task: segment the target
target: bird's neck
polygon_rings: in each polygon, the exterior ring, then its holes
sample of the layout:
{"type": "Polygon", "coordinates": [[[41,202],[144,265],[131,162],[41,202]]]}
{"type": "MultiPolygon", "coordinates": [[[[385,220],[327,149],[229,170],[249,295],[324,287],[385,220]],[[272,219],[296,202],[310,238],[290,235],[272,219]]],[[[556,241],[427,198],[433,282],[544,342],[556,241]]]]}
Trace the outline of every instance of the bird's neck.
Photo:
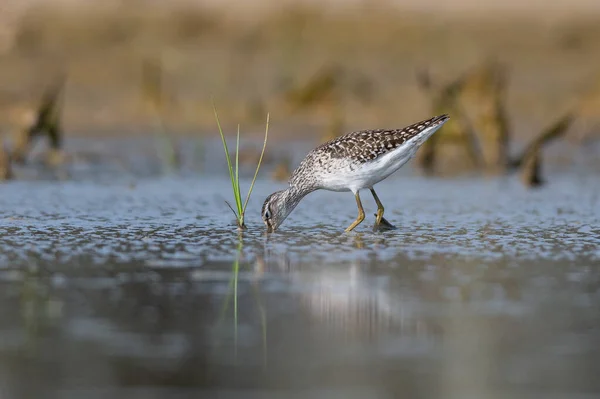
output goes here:
{"type": "Polygon", "coordinates": [[[285,200],[286,208],[288,213],[292,211],[305,196],[315,190],[314,188],[303,186],[290,185],[287,189],[283,190],[285,200]]]}

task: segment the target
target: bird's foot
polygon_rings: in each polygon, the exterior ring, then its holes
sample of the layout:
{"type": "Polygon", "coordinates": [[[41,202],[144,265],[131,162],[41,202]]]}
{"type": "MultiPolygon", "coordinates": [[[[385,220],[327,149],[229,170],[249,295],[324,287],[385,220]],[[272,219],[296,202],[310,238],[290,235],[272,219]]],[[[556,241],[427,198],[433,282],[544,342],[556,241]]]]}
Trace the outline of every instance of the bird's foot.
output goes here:
{"type": "MultiPolygon", "coordinates": [[[[376,222],[373,227],[373,232],[380,231],[385,231],[398,229],[395,226],[390,223],[389,223],[382,215],[381,220],[379,223],[376,222]]],[[[377,217],[377,214],[374,215],[377,217]]]]}

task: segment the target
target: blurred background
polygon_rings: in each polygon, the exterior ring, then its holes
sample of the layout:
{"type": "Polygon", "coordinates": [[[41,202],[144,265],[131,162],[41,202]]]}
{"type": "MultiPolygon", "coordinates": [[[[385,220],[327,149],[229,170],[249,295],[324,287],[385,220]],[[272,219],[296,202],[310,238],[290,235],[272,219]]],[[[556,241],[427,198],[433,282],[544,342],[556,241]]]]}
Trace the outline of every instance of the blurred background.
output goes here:
{"type": "Polygon", "coordinates": [[[0,398],[281,398],[597,398],[600,391],[600,140],[600,1],[596,0],[255,0],[0,0],[0,285],[0,398]],[[341,232],[356,216],[356,206],[349,193],[315,192],[302,201],[277,234],[266,236],[259,212],[266,195],[280,189],[306,153],[320,143],[352,130],[401,127],[446,112],[452,119],[422,146],[415,160],[376,187],[394,231],[370,231],[375,204],[364,195],[367,218],[352,235],[341,232]],[[228,171],[212,107],[213,98],[232,151],[237,125],[241,126],[240,158],[242,197],[246,192],[260,155],[267,113],[271,115],[267,150],[247,212],[248,229],[239,235],[225,201],[232,201],[228,171]]]}
{"type": "Polygon", "coordinates": [[[464,140],[478,136],[479,149],[464,143],[457,144],[475,164],[500,162],[503,150],[489,147],[524,144],[563,117],[572,116],[565,127],[570,138],[577,141],[596,136],[600,98],[600,6],[594,0],[512,1],[357,1],[247,1],[241,2],[180,0],[169,2],[138,0],[97,2],[80,0],[4,0],[0,6],[0,124],[7,143],[20,141],[12,135],[31,127],[50,87],[56,89],[57,81],[65,79],[60,118],[61,129],[67,136],[149,134],[159,127],[181,135],[201,135],[215,131],[210,96],[226,114],[225,123],[231,129],[239,122],[248,131],[259,131],[267,111],[272,114],[272,140],[303,136],[324,140],[350,130],[380,127],[399,127],[427,117],[440,110],[453,111],[454,121],[442,136],[464,140]],[[469,115],[470,129],[461,114],[469,115]]]}

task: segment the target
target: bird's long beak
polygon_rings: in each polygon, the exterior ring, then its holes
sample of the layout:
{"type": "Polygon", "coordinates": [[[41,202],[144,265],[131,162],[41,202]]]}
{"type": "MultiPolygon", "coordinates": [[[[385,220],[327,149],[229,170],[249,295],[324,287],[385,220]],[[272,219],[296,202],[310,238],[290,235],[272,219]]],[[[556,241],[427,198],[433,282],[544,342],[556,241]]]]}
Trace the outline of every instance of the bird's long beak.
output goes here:
{"type": "Polygon", "coordinates": [[[270,224],[266,222],[265,223],[267,229],[267,233],[272,233],[274,230],[270,224]]]}

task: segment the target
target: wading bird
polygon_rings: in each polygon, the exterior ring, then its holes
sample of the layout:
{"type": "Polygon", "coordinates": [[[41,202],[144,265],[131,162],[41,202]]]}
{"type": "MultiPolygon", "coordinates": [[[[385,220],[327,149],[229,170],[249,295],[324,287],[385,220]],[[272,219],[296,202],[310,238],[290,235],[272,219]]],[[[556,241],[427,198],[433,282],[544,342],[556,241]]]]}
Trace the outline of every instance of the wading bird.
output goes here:
{"type": "Polygon", "coordinates": [[[268,196],[262,206],[261,215],[269,233],[278,228],[298,204],[307,194],[320,189],[340,192],[349,191],[354,194],[358,209],[358,217],[345,231],[350,232],[365,219],[365,215],[359,194],[360,189],[369,189],[377,204],[376,225],[382,224],[384,209],[373,187],[398,170],[412,158],[423,143],[450,118],[445,114],[410,125],[401,129],[390,130],[382,129],[351,132],[333,140],[320,145],[308,153],[289,179],[289,187],[268,196]]]}

